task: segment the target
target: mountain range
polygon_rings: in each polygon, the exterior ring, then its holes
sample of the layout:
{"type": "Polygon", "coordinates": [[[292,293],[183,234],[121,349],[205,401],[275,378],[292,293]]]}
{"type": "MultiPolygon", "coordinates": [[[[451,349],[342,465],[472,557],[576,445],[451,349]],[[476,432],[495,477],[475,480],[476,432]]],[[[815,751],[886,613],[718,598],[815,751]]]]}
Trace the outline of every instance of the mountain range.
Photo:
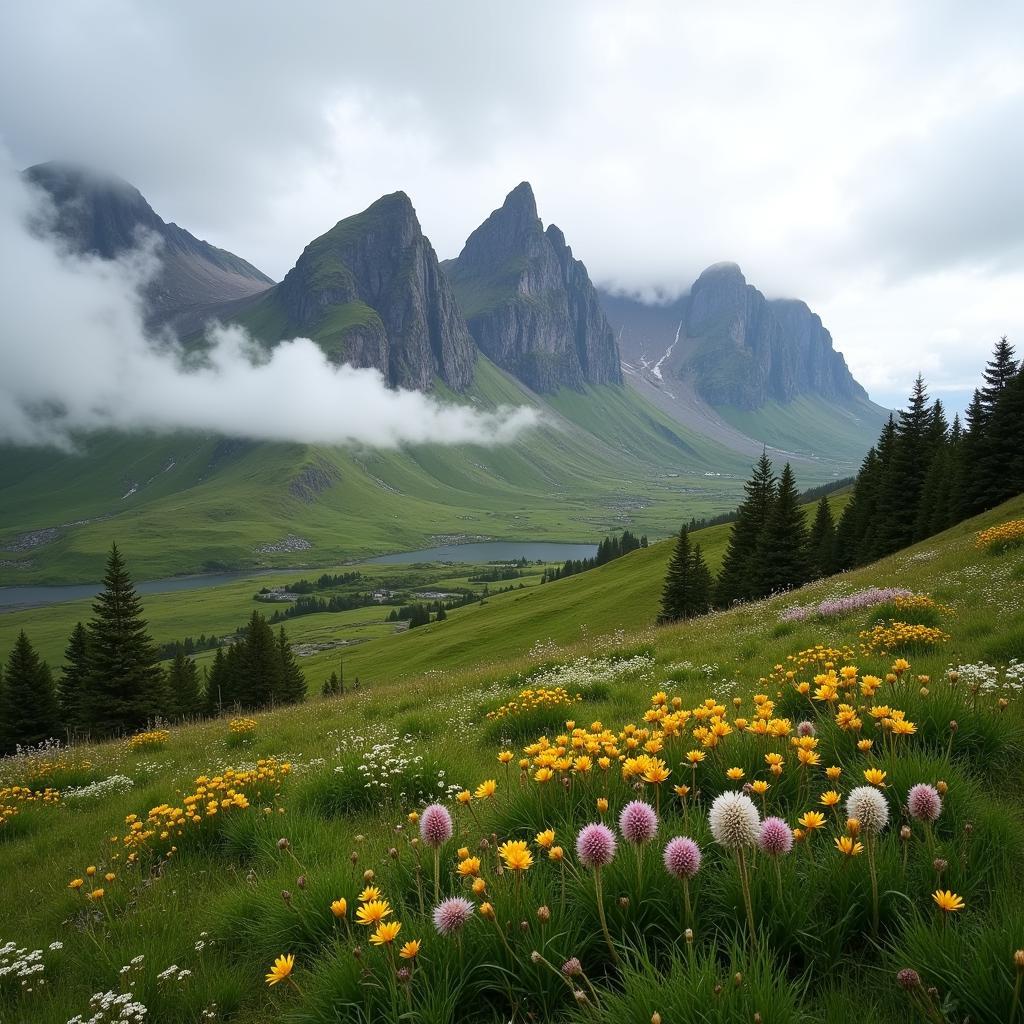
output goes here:
{"type": "Polygon", "coordinates": [[[502,404],[531,404],[543,412],[543,426],[504,448],[418,446],[395,452],[372,452],[179,435],[161,438],[100,435],[81,439],[82,455],[0,447],[0,579],[89,578],[111,532],[126,540],[160,534],[177,509],[176,551],[156,547],[142,554],[142,570],[158,573],[272,563],[323,562],[450,537],[589,538],[620,527],[668,534],[682,518],[732,508],[750,461],[766,444],[792,461],[804,485],[850,474],[875,438],[883,415],[852,377],[819,318],[798,300],[766,300],[733,264],[717,264],[703,273],[686,296],[659,306],[598,290],[556,225],[543,226],[530,184],[520,183],[469,237],[459,257],[440,263],[406,194],[397,191],[338,223],[308,244],[279,284],[244,260],[162,220],[133,185],[65,163],[31,167],[24,175],[53,199],[53,229],[73,249],[111,259],[154,237],[162,268],[144,295],[151,324],[171,324],[189,345],[203,345],[203,326],[211,320],[239,323],[266,346],[297,336],[311,337],[334,362],[379,368],[390,386],[432,390],[484,410],[502,404]]]}

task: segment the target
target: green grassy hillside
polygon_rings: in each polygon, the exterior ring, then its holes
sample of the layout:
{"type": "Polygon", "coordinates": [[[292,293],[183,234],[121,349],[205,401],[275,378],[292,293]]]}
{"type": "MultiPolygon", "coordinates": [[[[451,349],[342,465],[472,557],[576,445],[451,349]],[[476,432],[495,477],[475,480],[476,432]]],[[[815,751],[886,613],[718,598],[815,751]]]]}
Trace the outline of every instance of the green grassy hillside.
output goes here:
{"type": "MultiPolygon", "coordinates": [[[[522,655],[536,642],[572,643],[582,639],[581,627],[590,634],[641,629],[653,622],[658,612],[662,581],[674,542],[670,539],[633,552],[596,569],[540,586],[541,567],[531,567],[522,590],[491,594],[486,601],[450,611],[446,620],[399,634],[385,620],[389,607],[364,608],[342,613],[320,613],[294,618],[285,624],[294,645],[344,640],[357,641],[359,646],[304,656],[301,663],[315,690],[345,656],[346,673],[368,679],[391,679],[440,666],[447,668],[522,655]]],[[[261,576],[215,587],[145,596],[144,609],[153,636],[159,644],[202,634],[225,635],[244,623],[255,607],[269,615],[275,608],[253,603],[254,591],[295,580],[296,572],[261,576]]],[[[55,666],[61,662],[66,641],[75,623],[91,618],[91,600],[83,600],[0,614],[0,654],[10,649],[19,630],[25,629],[42,657],[55,666]]],[[[408,580],[410,588],[472,587],[466,566],[412,568],[388,565],[362,565],[358,568],[377,586],[408,580]]],[[[694,532],[693,540],[701,544],[711,569],[717,570],[732,526],[725,524],[694,532]]],[[[844,492],[830,496],[834,516],[839,515],[849,496],[844,492]]],[[[211,652],[198,656],[200,666],[213,657],[211,652]]]]}
{"type": "Polygon", "coordinates": [[[46,984],[0,984],[0,1016],[42,1024],[61,1024],[86,1010],[91,993],[130,991],[161,1023],[223,1018],[241,1024],[327,1024],[348,1006],[355,1020],[405,1021],[486,1024],[509,1019],[511,1000],[540,1021],[646,1024],[657,1011],[665,1021],[689,1019],[710,1004],[721,1024],[740,1024],[758,1013],[777,1024],[846,1024],[850,1013],[883,1024],[906,1024],[914,1006],[894,982],[897,970],[912,968],[960,1015],[982,1024],[1006,1024],[1014,998],[1013,952],[1024,938],[1024,901],[1017,883],[1024,843],[1021,807],[1024,722],[1019,688],[1003,670],[1012,658],[1024,659],[1024,548],[991,555],[976,545],[976,530],[1024,515],[1024,496],[884,561],[770,600],[661,629],[647,626],[663,549],[650,549],[573,580],[547,586],[522,602],[483,606],[473,655],[442,635],[466,628],[469,615],[423,635],[434,657],[372,674],[361,692],[258,715],[253,739],[239,749],[222,720],[172,728],[164,745],[135,751],[118,742],[0,765],[0,783],[62,790],[102,781],[90,795],[19,804],[0,830],[0,912],[6,940],[40,953],[46,984]],[[604,875],[611,937],[630,953],[621,967],[609,959],[594,912],[593,874],[578,869],[572,846],[577,828],[594,815],[593,793],[611,797],[610,822],[635,792],[612,774],[544,794],[494,760],[505,733],[515,753],[542,729],[553,737],[566,717],[620,727],[642,719],[658,689],[692,709],[712,693],[733,716],[753,715],[752,693],[766,692],[793,724],[804,715],[816,721],[822,764],[802,770],[790,755],[781,778],[766,774],[763,740],[734,731],[698,770],[678,763],[693,739],[686,733],[662,752],[672,775],[659,792],[664,835],[693,834],[704,848],[704,863],[694,884],[695,944],[682,943],[680,885],[666,878],[656,849],[639,860],[626,848],[604,875]],[[845,798],[869,766],[887,773],[883,793],[894,817],[875,852],[882,895],[878,940],[871,940],[868,856],[845,859],[832,846],[833,822],[781,863],[780,882],[761,856],[751,867],[757,949],[745,944],[743,903],[734,863],[712,839],[704,819],[711,796],[729,786],[724,769],[732,764],[771,783],[765,806],[793,822],[831,785],[845,798]],[[500,921],[513,920],[503,939],[477,911],[462,942],[436,934],[428,918],[433,891],[429,853],[424,859],[425,910],[417,905],[416,850],[408,844],[406,814],[442,785],[466,786],[496,778],[497,796],[456,817],[457,836],[441,853],[443,893],[470,892],[453,867],[456,845],[477,848],[480,833],[525,839],[537,860],[523,880],[496,873],[492,845],[481,849],[483,875],[500,921]],[[900,653],[912,664],[902,683],[885,683],[879,699],[905,711],[917,731],[862,755],[821,706],[802,697],[772,669],[816,643],[849,650],[831,656],[883,677],[900,653]],[[930,595],[940,606],[927,612],[949,639],[876,653],[862,648],[859,634],[874,623],[873,610],[790,623],[779,620],[784,607],[871,586],[899,586],[930,595]],[[259,757],[292,766],[245,809],[228,807],[176,835],[125,846],[126,817],[166,803],[179,807],[197,777],[254,764],[259,757]],[[424,942],[408,996],[389,988],[389,954],[366,943],[367,929],[332,918],[329,903],[344,895],[353,914],[368,869],[409,937],[424,942]],[[492,724],[485,714],[517,694],[529,669],[581,693],[580,703],[492,724]],[[945,790],[942,818],[927,834],[916,822],[905,842],[895,826],[909,785],[939,780],[945,790]],[[530,967],[533,948],[557,965],[576,954],[596,988],[598,1007],[582,1011],[556,976],[530,967]],[[935,855],[947,861],[941,883],[964,898],[966,909],[943,919],[932,900],[935,855]],[[563,880],[532,840],[542,827],[553,826],[569,865],[563,880]],[[295,954],[294,983],[267,988],[262,974],[281,953],[295,954]],[[702,791],[681,807],[670,788],[695,776],[702,791]],[[982,662],[990,664],[995,690],[973,687],[982,662]],[[557,610],[583,588],[590,594],[561,619],[557,610]],[[532,600],[553,603],[536,619],[522,608],[532,600]],[[841,765],[839,781],[825,781],[822,767],[841,765]],[[129,848],[138,851],[142,868],[125,860],[129,848]],[[970,664],[952,684],[946,670],[970,664]],[[554,628],[567,642],[544,643],[554,628]]]}
{"type": "MultiPolygon", "coordinates": [[[[394,451],[269,444],[184,436],[127,438],[116,434],[82,438],[78,454],[8,448],[0,451],[0,573],[0,583],[95,581],[112,538],[129,552],[137,579],[217,569],[329,564],[388,551],[417,549],[438,536],[595,541],[617,527],[662,537],[674,529],[682,506],[687,516],[719,513],[734,506],[748,468],[741,458],[679,426],[627,389],[609,387],[558,396],[540,407],[544,422],[514,444],[503,446],[411,446],[394,451]],[[57,527],[59,536],[29,550],[9,550],[23,533],[57,527]],[[309,542],[309,549],[265,551],[290,534],[309,542]]],[[[540,402],[481,357],[472,402],[479,407],[540,402]]]]}
{"type": "Polygon", "coordinates": [[[812,456],[829,462],[846,460],[856,464],[875,442],[889,412],[869,401],[847,401],[841,407],[814,396],[803,395],[786,404],[770,401],[756,411],[721,405],[715,409],[726,421],[752,438],[780,450],[812,456]]]}

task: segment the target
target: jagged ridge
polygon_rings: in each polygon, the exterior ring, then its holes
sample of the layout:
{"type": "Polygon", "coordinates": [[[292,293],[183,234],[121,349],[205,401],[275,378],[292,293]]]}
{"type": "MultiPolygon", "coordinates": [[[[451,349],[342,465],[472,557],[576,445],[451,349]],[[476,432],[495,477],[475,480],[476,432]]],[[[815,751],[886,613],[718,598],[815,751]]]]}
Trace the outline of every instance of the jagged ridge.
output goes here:
{"type": "Polygon", "coordinates": [[[510,192],[502,206],[471,234],[458,258],[442,265],[452,282],[475,342],[490,359],[537,391],[552,392],[563,386],[580,389],[586,384],[621,384],[620,360],[616,343],[584,264],[575,258],[562,233],[554,224],[544,230],[531,186],[525,181],[510,192]]]}

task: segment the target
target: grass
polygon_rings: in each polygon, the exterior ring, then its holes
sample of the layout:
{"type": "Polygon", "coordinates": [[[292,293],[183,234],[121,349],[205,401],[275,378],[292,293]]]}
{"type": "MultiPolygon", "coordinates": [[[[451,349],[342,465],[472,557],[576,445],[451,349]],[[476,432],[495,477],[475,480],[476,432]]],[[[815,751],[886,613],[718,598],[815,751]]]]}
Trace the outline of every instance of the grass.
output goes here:
{"type": "MultiPolygon", "coordinates": [[[[1022,498],[881,562],[777,598],[669,627],[650,625],[664,552],[649,548],[596,571],[530,591],[525,601],[501,599],[455,613],[411,647],[380,643],[380,666],[359,692],[260,715],[251,745],[229,748],[227,719],[174,727],[164,750],[134,753],[119,743],[73,750],[50,773],[31,775],[28,762],[3,764],[0,781],[62,786],[126,774],[133,788],[97,800],[26,806],[0,829],[1,939],[44,952],[46,985],[29,992],[0,978],[0,1017],[51,1024],[85,1011],[91,993],[129,988],[160,1022],[194,1021],[216,1002],[215,1019],[251,1024],[266,1021],[415,1021],[590,1020],[644,1024],[657,1012],[666,1020],[841,1022],[857,1016],[892,1024],[921,1013],[895,985],[895,971],[910,966],[939,991],[945,1021],[1006,1022],[1013,994],[1012,951],[1024,945],[1024,904],[1017,884],[1024,847],[1022,750],[1024,723],[1019,693],[1008,689],[1005,711],[988,695],[944,682],[949,665],[1024,658],[1024,611],[1014,596],[1024,551],[987,555],[973,544],[976,530],[1024,515],[1022,498]],[[919,726],[897,756],[882,745],[873,757],[888,773],[891,813],[899,819],[897,799],[912,782],[945,780],[949,790],[933,842],[947,864],[941,884],[962,894],[968,907],[943,925],[928,896],[936,881],[925,834],[916,824],[906,867],[896,826],[883,833],[877,856],[882,899],[878,937],[872,940],[867,857],[843,866],[828,836],[815,836],[814,858],[801,848],[782,863],[783,901],[767,864],[755,864],[751,892],[762,940],[752,947],[744,933],[741,891],[732,862],[710,841],[704,811],[709,798],[724,787],[726,764],[763,774],[762,743],[735,733],[701,770],[702,803],[685,811],[667,787],[691,775],[677,766],[685,746],[668,746],[674,775],[660,797],[665,835],[686,830],[704,847],[705,864],[693,885],[695,944],[682,941],[682,887],[666,878],[653,849],[640,860],[623,847],[604,877],[608,923],[623,965],[611,962],[596,919],[592,876],[574,866],[572,831],[591,816],[598,782],[542,792],[497,764],[484,713],[524,688],[557,678],[582,693],[597,672],[603,682],[569,712],[580,724],[640,722],[654,690],[680,695],[686,708],[714,692],[728,708],[734,693],[749,716],[751,693],[767,692],[790,719],[816,714],[822,762],[842,764],[845,794],[867,761],[825,715],[772,678],[773,667],[816,643],[854,646],[873,609],[823,622],[780,623],[783,608],[872,585],[906,587],[939,600],[948,644],[913,655],[910,676],[885,695],[919,726]],[[492,844],[483,870],[505,933],[477,918],[462,941],[440,939],[418,908],[418,888],[433,889],[428,856],[419,887],[406,814],[422,799],[495,777],[499,796],[457,816],[458,841],[475,848],[481,834],[528,839],[549,824],[568,853],[564,910],[560,876],[543,855],[520,882],[494,872],[492,844]],[[279,794],[249,811],[229,812],[177,840],[174,857],[145,859],[146,871],[123,864],[124,817],[190,793],[195,776],[273,756],[295,765],[279,794]],[[386,953],[370,947],[360,926],[361,961],[353,959],[347,928],[326,907],[343,894],[351,905],[368,869],[400,912],[403,939],[421,937],[425,945],[409,991],[391,983],[386,953]],[[536,948],[557,968],[568,954],[579,955],[597,998],[580,1008],[556,973],[529,957],[536,948]],[[98,908],[66,886],[90,865],[119,874],[98,908]],[[297,956],[294,987],[264,987],[261,977],[274,957],[288,950],[297,956]],[[602,659],[638,658],[646,667],[621,678],[602,659]],[[183,981],[156,979],[171,963],[194,973],[183,981]],[[523,605],[540,599],[553,602],[537,617],[523,605]],[[960,723],[950,749],[949,720],[960,723]]],[[[813,804],[825,781],[801,772],[793,761],[766,799],[791,821],[813,804]]],[[[613,771],[606,782],[613,814],[634,793],[613,771]]],[[[441,888],[456,893],[454,841],[443,850],[441,888]]],[[[862,672],[884,673],[897,652],[857,662],[862,672]]]]}
{"type": "Polygon", "coordinates": [[[751,437],[783,451],[821,457],[826,453],[829,460],[846,460],[858,465],[867,449],[875,443],[889,413],[869,401],[851,401],[842,406],[811,395],[803,395],[786,404],[771,400],[755,411],[729,406],[720,406],[715,409],[725,420],[751,437]]]}

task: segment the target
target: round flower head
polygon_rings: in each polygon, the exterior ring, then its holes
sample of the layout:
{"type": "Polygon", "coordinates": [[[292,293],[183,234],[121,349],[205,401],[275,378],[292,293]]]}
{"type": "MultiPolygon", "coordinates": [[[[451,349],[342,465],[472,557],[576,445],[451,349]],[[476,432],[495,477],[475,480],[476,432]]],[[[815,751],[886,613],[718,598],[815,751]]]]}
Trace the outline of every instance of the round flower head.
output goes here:
{"type": "Polygon", "coordinates": [[[799,723],[797,727],[797,734],[801,737],[814,737],[816,734],[816,726],[811,722],[806,720],[799,723]]]}
{"type": "Polygon", "coordinates": [[[757,839],[760,828],[760,817],[756,807],[750,797],[740,792],[731,791],[720,794],[713,802],[709,812],[709,824],[715,841],[730,850],[753,846],[757,839]]]}
{"type": "Polygon", "coordinates": [[[423,811],[419,821],[420,836],[427,845],[438,848],[451,838],[453,833],[453,824],[449,811],[441,804],[431,804],[423,811]]]}
{"type": "Polygon", "coordinates": [[[911,991],[921,986],[921,980],[918,972],[911,968],[904,968],[897,973],[897,984],[902,988],[908,991],[911,991]]]}
{"type": "Polygon", "coordinates": [[[762,852],[771,856],[777,856],[787,854],[792,850],[794,839],[793,832],[786,822],[775,816],[764,819],[758,837],[758,845],[762,852]]]}
{"type": "Polygon", "coordinates": [[[616,850],[616,842],[614,834],[606,825],[595,823],[583,828],[577,838],[576,846],[577,854],[582,864],[588,868],[599,868],[607,865],[613,860],[616,850]]]}
{"type": "Polygon", "coordinates": [[[907,801],[908,810],[912,817],[919,821],[926,822],[934,822],[940,816],[942,809],[942,800],[937,789],[931,785],[920,783],[913,786],[909,791],[907,801]]]}
{"type": "Polygon", "coordinates": [[[696,842],[687,837],[677,836],[669,841],[663,852],[663,859],[665,867],[668,873],[680,879],[691,879],[697,874],[701,863],[701,852],[696,842]]]}
{"type": "Polygon", "coordinates": [[[654,838],[658,827],[658,820],[655,810],[648,803],[641,801],[632,801],[623,808],[619,820],[619,826],[623,836],[628,842],[638,845],[648,842],[654,838]]]}
{"type": "Polygon", "coordinates": [[[581,975],[583,972],[581,961],[576,957],[571,957],[563,964],[561,970],[564,975],[568,977],[575,977],[581,975]]]}
{"type": "Polygon", "coordinates": [[[433,915],[433,922],[438,933],[442,935],[448,935],[456,932],[463,927],[473,914],[474,907],[470,901],[462,897],[453,897],[444,901],[434,908],[433,915]]]}
{"type": "Polygon", "coordinates": [[[858,787],[851,791],[847,799],[846,809],[848,817],[858,820],[862,829],[869,834],[878,834],[886,827],[889,817],[889,808],[885,797],[879,789],[872,785],[858,787]]]}

